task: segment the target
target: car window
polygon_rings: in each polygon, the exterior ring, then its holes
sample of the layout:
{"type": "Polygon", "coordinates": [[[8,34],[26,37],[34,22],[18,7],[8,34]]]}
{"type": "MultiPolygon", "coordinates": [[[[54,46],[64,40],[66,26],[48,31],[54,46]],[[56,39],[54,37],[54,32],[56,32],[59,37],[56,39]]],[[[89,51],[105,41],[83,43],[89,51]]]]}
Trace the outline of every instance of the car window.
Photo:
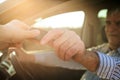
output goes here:
{"type": "Polygon", "coordinates": [[[81,28],[83,25],[85,15],[83,11],[74,11],[76,12],[71,12],[55,15],[44,19],[40,18],[36,19],[36,24],[35,22],[34,27],[43,28],[81,28]]]}
{"type": "Polygon", "coordinates": [[[108,9],[103,9],[98,12],[98,17],[101,23],[101,25],[105,25],[105,21],[107,10],[108,9]]]}
{"type": "MultiPolygon", "coordinates": [[[[41,31],[41,35],[39,36],[43,36],[44,34],[44,30],[47,31],[51,29],[58,28],[65,28],[70,29],[74,31],[80,36],[81,34],[81,28],[82,28],[84,23],[85,13],[82,11],[76,11],[72,12],[69,12],[56,15],[49,17],[44,19],[40,18],[35,19],[35,23],[32,25],[34,28],[38,28],[43,29],[39,31],[41,31]]],[[[27,50],[47,50],[52,49],[48,46],[41,46],[40,44],[36,44],[32,42],[28,41],[24,44],[24,48],[27,50]]]]}
{"type": "Polygon", "coordinates": [[[99,32],[97,38],[97,43],[98,45],[103,43],[106,42],[107,42],[107,40],[104,29],[105,27],[105,23],[106,17],[107,9],[103,9],[99,11],[98,14],[98,18],[100,22],[99,32]]]}
{"type": "Polygon", "coordinates": [[[0,4],[4,3],[6,0],[0,0],[0,4]]]}

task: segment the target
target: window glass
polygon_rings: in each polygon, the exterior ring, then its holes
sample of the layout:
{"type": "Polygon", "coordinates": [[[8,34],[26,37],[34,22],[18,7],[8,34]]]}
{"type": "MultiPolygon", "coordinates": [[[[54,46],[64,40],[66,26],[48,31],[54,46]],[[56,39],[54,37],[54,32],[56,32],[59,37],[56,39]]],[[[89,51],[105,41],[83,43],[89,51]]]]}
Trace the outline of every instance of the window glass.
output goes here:
{"type": "Polygon", "coordinates": [[[98,16],[99,19],[101,23],[101,26],[104,26],[105,24],[106,14],[107,16],[106,12],[107,14],[107,9],[103,9],[99,11],[98,16]]]}
{"type": "Polygon", "coordinates": [[[4,3],[6,0],[0,0],[0,4],[4,3]]]}
{"type": "Polygon", "coordinates": [[[107,9],[103,9],[99,11],[98,16],[99,18],[103,17],[101,18],[106,18],[107,9]]]}
{"type": "Polygon", "coordinates": [[[71,12],[60,14],[53,16],[43,19],[42,18],[36,19],[36,23],[33,25],[34,27],[43,28],[81,28],[83,25],[85,15],[83,11],[74,11],[76,12],[71,12]]]}
{"type": "Polygon", "coordinates": [[[98,32],[97,39],[97,45],[107,42],[107,40],[104,29],[105,27],[105,23],[107,11],[107,9],[103,9],[101,10],[100,10],[98,14],[98,18],[100,22],[100,26],[102,26],[98,28],[99,34],[98,32]]]}

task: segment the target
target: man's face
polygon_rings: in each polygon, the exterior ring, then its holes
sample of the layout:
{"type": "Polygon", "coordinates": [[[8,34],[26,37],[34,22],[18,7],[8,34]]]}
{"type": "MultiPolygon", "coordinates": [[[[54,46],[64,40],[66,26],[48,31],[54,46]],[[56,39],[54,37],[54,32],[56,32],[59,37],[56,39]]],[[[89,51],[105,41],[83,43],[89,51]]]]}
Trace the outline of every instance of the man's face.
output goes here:
{"type": "Polygon", "coordinates": [[[106,21],[106,25],[105,29],[106,35],[108,39],[108,43],[109,41],[110,46],[113,46],[117,48],[120,47],[120,10],[119,12],[115,12],[112,14],[108,15],[106,21]]]}

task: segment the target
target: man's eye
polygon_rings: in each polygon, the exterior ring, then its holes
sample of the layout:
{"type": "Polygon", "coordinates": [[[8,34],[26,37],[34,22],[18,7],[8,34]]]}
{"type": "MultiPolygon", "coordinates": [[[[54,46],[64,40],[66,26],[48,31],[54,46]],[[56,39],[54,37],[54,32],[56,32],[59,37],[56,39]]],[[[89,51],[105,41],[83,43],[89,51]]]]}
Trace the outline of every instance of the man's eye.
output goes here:
{"type": "Polygon", "coordinates": [[[110,21],[106,21],[106,25],[110,25],[112,23],[110,21]]]}
{"type": "Polygon", "coordinates": [[[120,21],[116,22],[116,24],[119,28],[120,26],[120,21]]]}

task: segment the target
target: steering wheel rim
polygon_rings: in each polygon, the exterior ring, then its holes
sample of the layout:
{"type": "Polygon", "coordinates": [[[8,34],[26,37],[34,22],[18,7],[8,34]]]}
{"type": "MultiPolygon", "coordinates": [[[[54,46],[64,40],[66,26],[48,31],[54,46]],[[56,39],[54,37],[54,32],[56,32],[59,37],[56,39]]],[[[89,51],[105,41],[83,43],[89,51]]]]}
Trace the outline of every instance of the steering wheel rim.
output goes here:
{"type": "Polygon", "coordinates": [[[13,65],[15,69],[17,75],[23,80],[34,80],[33,75],[32,77],[31,73],[28,73],[30,72],[25,69],[24,68],[23,64],[21,63],[19,59],[15,53],[17,52],[13,51],[10,53],[10,58],[13,65]]]}

